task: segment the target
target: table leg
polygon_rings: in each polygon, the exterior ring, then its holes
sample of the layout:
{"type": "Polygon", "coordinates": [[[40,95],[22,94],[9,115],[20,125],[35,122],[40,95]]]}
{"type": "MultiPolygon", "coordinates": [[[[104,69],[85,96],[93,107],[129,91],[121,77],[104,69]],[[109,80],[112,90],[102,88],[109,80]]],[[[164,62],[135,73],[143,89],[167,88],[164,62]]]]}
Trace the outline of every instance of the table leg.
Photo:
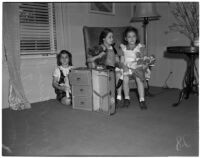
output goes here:
{"type": "Polygon", "coordinates": [[[195,79],[194,73],[195,61],[195,56],[193,55],[188,55],[187,68],[186,73],[184,79],[184,87],[181,91],[179,95],[179,98],[177,103],[173,104],[174,107],[178,106],[181,102],[182,101],[184,96],[185,96],[185,99],[188,99],[190,95],[190,93],[194,92],[193,89],[193,87],[197,86],[193,84],[193,83],[195,79]]]}
{"type": "Polygon", "coordinates": [[[186,89],[184,87],[180,92],[178,102],[173,104],[172,106],[175,107],[179,105],[183,99],[184,96],[186,92],[186,89]]]}
{"type": "Polygon", "coordinates": [[[192,58],[191,59],[189,55],[188,57],[189,57],[186,75],[185,79],[186,89],[185,87],[186,91],[185,99],[188,99],[192,89],[194,78],[194,70],[192,58]]]}

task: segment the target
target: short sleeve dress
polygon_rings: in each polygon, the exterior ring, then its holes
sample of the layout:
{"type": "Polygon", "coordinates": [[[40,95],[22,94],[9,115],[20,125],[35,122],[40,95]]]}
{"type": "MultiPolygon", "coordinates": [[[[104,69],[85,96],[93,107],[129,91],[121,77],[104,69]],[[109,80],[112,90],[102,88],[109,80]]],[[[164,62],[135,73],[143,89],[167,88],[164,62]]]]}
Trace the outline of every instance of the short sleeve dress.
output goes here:
{"type": "Polygon", "coordinates": [[[108,48],[107,48],[103,45],[101,45],[103,48],[106,54],[105,65],[108,69],[114,69],[115,68],[116,60],[117,51],[116,50],[113,46],[111,46],[108,48]]]}
{"type": "Polygon", "coordinates": [[[143,82],[145,79],[145,71],[144,71],[142,66],[137,64],[137,60],[135,60],[139,57],[137,56],[143,56],[142,51],[140,50],[144,49],[144,45],[143,45],[139,43],[133,50],[130,49],[126,46],[122,48],[123,55],[125,60],[124,63],[124,64],[127,68],[124,73],[124,75],[128,75],[133,77],[137,77],[141,79],[143,82]]]}
{"type": "MultiPolygon", "coordinates": [[[[58,79],[58,84],[61,85],[65,85],[69,87],[70,87],[69,82],[68,76],[70,71],[70,70],[74,67],[70,66],[66,68],[65,68],[61,66],[57,66],[54,71],[53,73],[53,77],[59,78],[58,79]]],[[[55,87],[55,92],[57,95],[57,100],[61,101],[62,98],[68,96],[66,97],[70,97],[69,95],[71,92],[71,90],[70,90],[67,92],[60,90],[56,88],[55,87]]]]}

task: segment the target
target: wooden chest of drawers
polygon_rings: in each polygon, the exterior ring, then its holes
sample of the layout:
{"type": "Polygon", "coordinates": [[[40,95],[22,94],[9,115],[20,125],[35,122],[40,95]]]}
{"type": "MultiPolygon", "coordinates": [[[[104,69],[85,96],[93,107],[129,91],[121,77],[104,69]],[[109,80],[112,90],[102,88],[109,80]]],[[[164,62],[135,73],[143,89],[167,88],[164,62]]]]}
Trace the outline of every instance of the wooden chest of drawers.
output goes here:
{"type": "Polygon", "coordinates": [[[91,70],[84,68],[78,68],[80,69],[76,69],[72,70],[69,76],[70,83],[72,87],[72,105],[74,109],[80,109],[85,110],[92,111],[93,107],[92,104],[92,79],[91,70]]]}

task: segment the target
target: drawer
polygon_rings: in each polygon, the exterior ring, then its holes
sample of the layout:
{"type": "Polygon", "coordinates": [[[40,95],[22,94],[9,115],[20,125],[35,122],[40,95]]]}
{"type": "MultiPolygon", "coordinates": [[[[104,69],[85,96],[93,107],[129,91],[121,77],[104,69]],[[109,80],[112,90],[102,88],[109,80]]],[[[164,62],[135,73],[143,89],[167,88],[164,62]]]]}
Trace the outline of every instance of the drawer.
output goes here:
{"type": "Polygon", "coordinates": [[[92,111],[92,97],[84,97],[74,96],[72,97],[73,101],[72,99],[73,109],[78,109],[92,111]]]}
{"type": "Polygon", "coordinates": [[[90,86],[85,85],[87,86],[85,86],[82,85],[78,86],[72,86],[72,95],[75,96],[87,96],[91,95],[92,91],[92,87],[90,86]]]}
{"type": "Polygon", "coordinates": [[[87,70],[74,70],[69,74],[70,84],[73,85],[91,85],[91,72],[87,70]]]}

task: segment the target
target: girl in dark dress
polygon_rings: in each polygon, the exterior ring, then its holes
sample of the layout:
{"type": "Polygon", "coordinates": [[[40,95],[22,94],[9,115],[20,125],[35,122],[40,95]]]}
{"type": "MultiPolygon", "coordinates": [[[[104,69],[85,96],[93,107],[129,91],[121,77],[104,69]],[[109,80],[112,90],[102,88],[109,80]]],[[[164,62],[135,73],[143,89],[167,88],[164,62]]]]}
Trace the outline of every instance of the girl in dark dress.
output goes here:
{"type": "Polygon", "coordinates": [[[69,84],[69,80],[68,77],[69,73],[72,68],[72,58],[71,53],[65,50],[62,50],[57,56],[57,66],[53,74],[53,82],[52,84],[55,89],[55,94],[56,92],[57,97],[56,97],[58,101],[62,103],[62,104],[69,105],[71,104],[71,88],[69,84]]]}
{"type": "MultiPolygon", "coordinates": [[[[120,60],[119,58],[120,54],[118,54],[118,53],[114,47],[113,32],[112,30],[108,28],[104,28],[104,29],[101,33],[99,37],[99,46],[100,46],[102,51],[97,55],[93,57],[89,58],[88,58],[87,62],[92,63],[90,62],[94,62],[100,59],[106,59],[102,62],[101,60],[101,63],[105,63],[104,64],[107,69],[111,69],[111,70],[115,71],[116,77],[116,83],[117,83],[119,79],[122,75],[118,68],[117,68],[120,64],[120,60]]],[[[121,100],[122,99],[121,94],[121,87],[117,89],[117,100],[121,100]]]]}

